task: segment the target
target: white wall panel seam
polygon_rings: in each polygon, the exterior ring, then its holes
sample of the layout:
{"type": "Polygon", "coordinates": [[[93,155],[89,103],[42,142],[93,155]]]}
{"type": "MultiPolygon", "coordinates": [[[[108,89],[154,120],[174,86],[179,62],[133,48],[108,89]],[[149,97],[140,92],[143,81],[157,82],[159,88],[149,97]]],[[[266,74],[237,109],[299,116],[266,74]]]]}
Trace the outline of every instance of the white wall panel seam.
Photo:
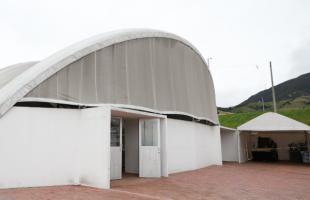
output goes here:
{"type": "MultiPolygon", "coordinates": [[[[171,53],[170,52],[172,51],[171,44],[172,46],[171,41],[170,39],[168,42],[169,45],[168,50],[169,53],[168,66],[167,74],[168,72],[170,76],[170,82],[169,82],[170,84],[169,85],[171,89],[170,91],[171,91],[172,107],[173,111],[177,110],[176,109],[175,94],[174,88],[173,79],[174,74],[172,72],[171,67],[172,69],[171,64],[171,55],[170,57],[171,53]]],[[[167,95],[169,95],[168,93],[167,95]]]]}
{"type": "Polygon", "coordinates": [[[125,43],[125,61],[126,77],[126,82],[127,98],[128,104],[131,104],[129,85],[129,76],[128,72],[129,74],[128,70],[129,72],[128,67],[128,46],[126,41],[125,43]]]}
{"type": "Polygon", "coordinates": [[[98,101],[98,94],[97,79],[97,51],[95,51],[94,54],[94,77],[95,91],[95,97],[97,103],[98,101]]]}
{"type": "Polygon", "coordinates": [[[155,84],[154,75],[153,67],[157,67],[153,65],[154,63],[153,58],[154,60],[154,55],[153,55],[155,51],[154,50],[154,38],[150,38],[149,41],[149,45],[150,61],[150,69],[152,82],[152,86],[153,102],[153,108],[157,108],[156,91],[155,87],[156,88],[155,84]]]}
{"type": "Polygon", "coordinates": [[[59,82],[57,72],[56,75],[56,95],[58,99],[60,95],[59,94],[59,82]]]}
{"type": "Polygon", "coordinates": [[[81,59],[80,67],[81,69],[81,73],[79,79],[79,84],[80,82],[79,87],[79,102],[81,102],[82,96],[82,92],[83,78],[83,70],[84,72],[83,68],[84,64],[84,59],[81,59]]]}

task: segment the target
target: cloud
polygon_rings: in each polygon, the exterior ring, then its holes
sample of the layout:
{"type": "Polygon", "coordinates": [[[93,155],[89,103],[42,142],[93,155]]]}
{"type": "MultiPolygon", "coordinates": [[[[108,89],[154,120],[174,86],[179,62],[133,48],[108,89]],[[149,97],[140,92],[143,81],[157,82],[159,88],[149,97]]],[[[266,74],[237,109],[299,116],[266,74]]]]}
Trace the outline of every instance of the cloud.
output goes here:
{"type": "Polygon", "coordinates": [[[291,73],[296,76],[306,73],[309,73],[310,71],[310,39],[308,39],[300,46],[294,50],[291,57],[292,61],[291,73]]]}
{"type": "Polygon", "coordinates": [[[309,36],[310,28],[310,1],[306,0],[300,1],[267,0],[251,1],[237,0],[233,1],[221,0],[197,0],[193,1],[179,0],[157,0],[156,2],[141,0],[124,1],[120,0],[107,1],[97,0],[82,1],[66,0],[55,0],[51,1],[33,0],[24,1],[16,0],[1,0],[0,15],[0,22],[1,26],[0,37],[2,39],[0,47],[0,68],[19,62],[44,59],[51,54],[69,45],[85,38],[111,30],[126,28],[151,28],[169,31],[187,39],[196,46],[205,58],[212,57],[211,68],[217,95],[217,103],[221,106],[230,106],[238,104],[250,96],[270,85],[270,80],[268,62],[272,60],[274,68],[274,75],[276,84],[310,71],[310,39],[295,48],[300,41],[309,36]]]}

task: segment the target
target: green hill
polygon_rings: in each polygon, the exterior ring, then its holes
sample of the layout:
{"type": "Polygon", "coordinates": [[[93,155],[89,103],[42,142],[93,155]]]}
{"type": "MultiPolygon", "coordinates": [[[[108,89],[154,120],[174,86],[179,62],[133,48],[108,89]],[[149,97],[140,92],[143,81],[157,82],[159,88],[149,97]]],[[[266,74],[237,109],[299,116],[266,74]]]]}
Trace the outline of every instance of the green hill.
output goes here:
{"type": "MultiPolygon", "coordinates": [[[[289,80],[275,86],[276,96],[277,101],[292,100],[299,97],[304,96],[310,96],[310,73],[308,73],[300,76],[296,78],[292,79],[289,80]]],[[[235,107],[238,107],[246,105],[250,103],[253,103],[261,101],[263,97],[265,102],[271,102],[272,100],[272,92],[270,87],[269,89],[265,90],[262,91],[252,96],[245,101],[235,107]]]]}
{"type": "MultiPolygon", "coordinates": [[[[287,116],[296,120],[304,123],[310,125],[310,73],[308,73],[298,77],[284,82],[275,86],[277,105],[280,114],[287,116]]],[[[218,108],[219,114],[220,124],[228,127],[235,128],[248,121],[262,114],[263,112],[263,104],[265,109],[265,112],[273,110],[272,101],[272,93],[271,88],[258,92],[258,93],[250,97],[245,101],[236,106],[227,108],[218,108]],[[264,105],[262,102],[262,98],[264,101],[264,105]]]]}
{"type": "MultiPolygon", "coordinates": [[[[224,126],[232,128],[236,128],[246,122],[264,113],[260,111],[255,111],[257,112],[234,113],[230,114],[220,114],[219,117],[220,123],[223,127],[224,126]]],[[[310,125],[310,109],[299,109],[293,110],[280,110],[278,113],[291,118],[304,123],[310,125]]]]}
{"type": "MultiPolygon", "coordinates": [[[[310,109],[310,73],[307,73],[298,77],[284,82],[275,86],[277,105],[278,109],[284,110],[291,109],[310,109]]],[[[235,113],[257,111],[263,111],[263,105],[262,100],[264,100],[264,106],[266,111],[272,110],[272,92],[270,87],[269,89],[261,91],[254,95],[250,97],[245,101],[236,106],[227,108],[219,108],[219,110],[226,112],[231,112],[235,113]]]]}

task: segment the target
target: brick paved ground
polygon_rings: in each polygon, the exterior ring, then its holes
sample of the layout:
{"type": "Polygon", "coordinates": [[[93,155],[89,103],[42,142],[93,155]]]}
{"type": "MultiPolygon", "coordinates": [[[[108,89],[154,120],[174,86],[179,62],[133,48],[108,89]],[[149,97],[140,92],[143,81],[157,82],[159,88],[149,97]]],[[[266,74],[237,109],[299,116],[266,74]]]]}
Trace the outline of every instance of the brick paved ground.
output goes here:
{"type": "Polygon", "coordinates": [[[301,199],[310,200],[310,165],[298,165],[283,163],[259,163],[233,164],[229,163],[222,166],[214,166],[194,171],[170,175],[169,178],[153,179],[143,179],[131,176],[119,181],[113,181],[111,190],[96,189],[87,187],[73,186],[48,187],[36,188],[12,189],[0,190],[0,200],[46,200],[54,199],[61,200],[66,199],[70,200],[111,199],[233,199],[240,200],[245,199],[249,200],[264,199],[279,199],[284,200],[301,199]]]}

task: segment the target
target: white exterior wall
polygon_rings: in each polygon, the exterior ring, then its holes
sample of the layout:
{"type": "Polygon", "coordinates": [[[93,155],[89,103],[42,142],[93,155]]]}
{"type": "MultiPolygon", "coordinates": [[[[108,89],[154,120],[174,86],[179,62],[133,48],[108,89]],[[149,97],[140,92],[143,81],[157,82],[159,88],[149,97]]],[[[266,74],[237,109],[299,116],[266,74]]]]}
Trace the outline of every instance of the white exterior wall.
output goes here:
{"type": "Polygon", "coordinates": [[[168,169],[169,173],[173,173],[185,171],[189,170],[193,170],[211,165],[221,165],[222,163],[221,149],[220,128],[217,126],[210,126],[188,121],[179,120],[171,119],[167,119],[167,151],[168,169]]]}
{"type": "Polygon", "coordinates": [[[238,154],[238,135],[236,132],[236,131],[231,130],[227,131],[221,131],[221,141],[222,157],[223,161],[233,162],[237,162],[239,161],[238,154]]]}
{"type": "Polygon", "coordinates": [[[7,114],[0,119],[0,158],[1,162],[0,169],[0,188],[27,187],[61,185],[88,185],[103,188],[108,188],[110,181],[109,173],[110,155],[110,108],[95,108],[79,110],[71,109],[38,108],[20,107],[13,107],[7,114]]]}
{"type": "Polygon", "coordinates": [[[78,161],[79,169],[79,184],[84,185],[101,188],[110,188],[110,131],[111,115],[111,111],[110,107],[107,106],[103,107],[83,109],[82,116],[79,123],[80,123],[81,129],[79,133],[80,140],[79,138],[78,144],[80,145],[79,152],[76,152],[76,160],[78,161]]]}

